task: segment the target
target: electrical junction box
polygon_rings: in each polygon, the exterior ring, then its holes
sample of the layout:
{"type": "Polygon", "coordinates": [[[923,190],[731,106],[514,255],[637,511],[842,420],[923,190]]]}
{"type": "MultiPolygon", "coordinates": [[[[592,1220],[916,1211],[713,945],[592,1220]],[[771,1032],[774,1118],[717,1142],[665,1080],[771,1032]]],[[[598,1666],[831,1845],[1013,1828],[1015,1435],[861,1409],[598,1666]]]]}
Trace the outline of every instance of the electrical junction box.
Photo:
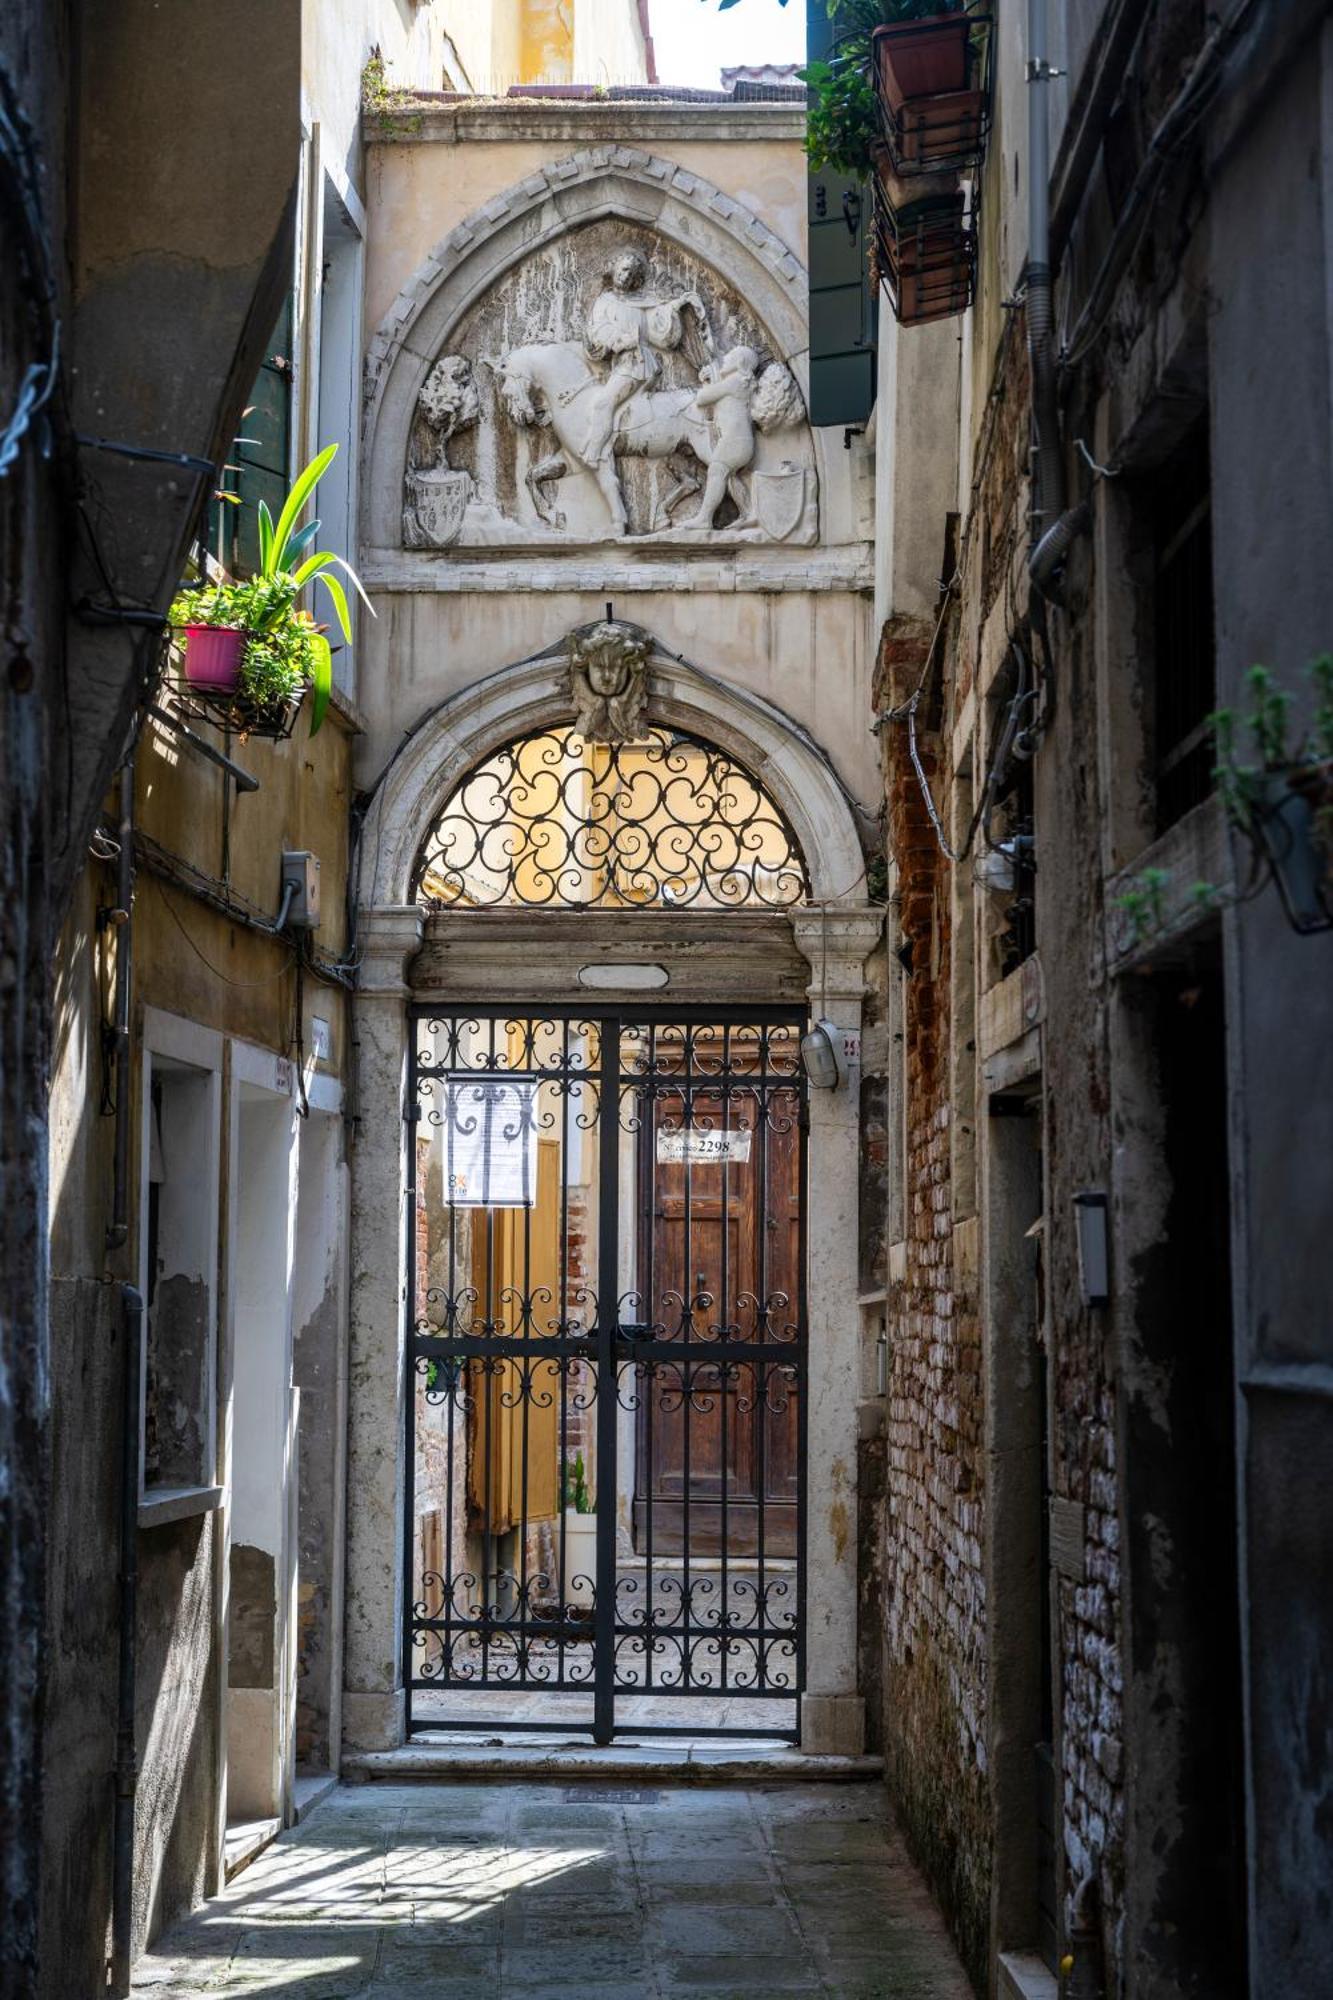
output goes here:
{"type": "Polygon", "coordinates": [[[282,901],[288,903],[286,927],[292,929],[315,930],[320,924],[320,863],[318,857],[309,851],[289,850],[282,853],[280,890],[282,901]]]}

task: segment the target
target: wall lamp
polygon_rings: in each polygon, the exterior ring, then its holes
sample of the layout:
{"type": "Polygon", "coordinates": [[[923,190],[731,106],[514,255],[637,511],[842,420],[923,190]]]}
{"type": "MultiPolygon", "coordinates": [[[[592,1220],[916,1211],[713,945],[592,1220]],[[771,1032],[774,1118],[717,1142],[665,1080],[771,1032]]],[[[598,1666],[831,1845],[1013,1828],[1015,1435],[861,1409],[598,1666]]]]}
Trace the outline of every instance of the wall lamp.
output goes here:
{"type": "Polygon", "coordinates": [[[849,1081],[853,1065],[860,1065],[860,1037],[858,1031],[845,1029],[826,1019],[816,1021],[802,1039],[800,1046],[801,1059],[807,1080],[812,1088],[831,1090],[849,1081]]]}

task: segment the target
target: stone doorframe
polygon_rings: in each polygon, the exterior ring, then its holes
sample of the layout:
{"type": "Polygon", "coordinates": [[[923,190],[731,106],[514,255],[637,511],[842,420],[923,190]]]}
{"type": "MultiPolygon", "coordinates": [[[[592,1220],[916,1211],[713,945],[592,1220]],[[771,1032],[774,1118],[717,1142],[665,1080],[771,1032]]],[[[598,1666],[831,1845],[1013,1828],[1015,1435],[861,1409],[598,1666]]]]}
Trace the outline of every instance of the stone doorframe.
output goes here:
{"type": "MultiPolygon", "coordinates": [[[[460,779],[505,741],[570,719],[563,644],[549,653],[481,680],[434,711],[404,745],[380,781],[362,836],[357,948],[360,964],[354,1005],[355,1097],[352,1204],[344,1743],[350,1751],[392,1749],[406,1741],[406,1705],[401,1663],[407,1216],[404,1106],[410,1002],[449,996],[438,969],[416,968],[428,913],[409,901],[415,859],[434,818],[460,779]]],[[[807,1684],[801,1707],[802,1748],[817,1753],[860,1753],[864,1739],[864,1704],[857,1687],[857,1404],[859,1389],[859,1101],[845,1085],[811,1093],[809,1134],[807,1684]]],[[[713,741],[753,772],[786,814],[807,862],[812,902],[775,918],[772,992],[795,951],[808,967],[811,1007],[845,1029],[860,1030],[866,959],[879,939],[884,912],[864,901],[864,861],[851,805],[831,765],[808,735],[768,704],[655,648],[650,663],[650,718],[713,741]]],[[[673,920],[697,959],[698,912],[657,911],[651,959],[671,950],[673,920]]],[[[580,944],[570,948],[571,969],[595,955],[605,915],[580,916],[580,944]]],[[[725,959],[727,915],[720,915],[713,949],[725,959]]],[[[465,995],[479,991],[473,948],[465,995]]],[[[497,972],[495,991],[508,991],[514,976],[497,972]]],[[[634,958],[621,935],[615,955],[634,958]]]]}

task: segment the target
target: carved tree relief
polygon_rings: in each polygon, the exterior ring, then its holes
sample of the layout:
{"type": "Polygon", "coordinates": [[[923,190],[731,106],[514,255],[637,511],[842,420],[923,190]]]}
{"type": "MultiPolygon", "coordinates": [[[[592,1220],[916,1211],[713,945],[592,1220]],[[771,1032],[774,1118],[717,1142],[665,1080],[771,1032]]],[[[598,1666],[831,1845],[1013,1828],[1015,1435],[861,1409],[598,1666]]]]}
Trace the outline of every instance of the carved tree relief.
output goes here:
{"type": "Polygon", "coordinates": [[[737,291],[690,252],[638,225],[607,219],[570,232],[509,271],[456,325],[422,386],[405,467],[404,542],[409,547],[583,544],[623,538],[690,545],[769,541],[807,543],[816,538],[817,506],[813,451],[800,388],[737,291]]]}

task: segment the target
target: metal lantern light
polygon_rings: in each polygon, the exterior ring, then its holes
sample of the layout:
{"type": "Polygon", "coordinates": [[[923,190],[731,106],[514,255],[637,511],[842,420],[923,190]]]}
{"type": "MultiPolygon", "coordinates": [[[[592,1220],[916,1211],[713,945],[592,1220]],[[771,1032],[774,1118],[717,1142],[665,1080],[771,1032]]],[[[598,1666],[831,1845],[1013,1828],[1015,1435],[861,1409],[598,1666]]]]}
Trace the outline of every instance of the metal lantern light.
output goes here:
{"type": "Polygon", "coordinates": [[[814,1089],[834,1089],[841,1079],[842,1067],[839,1058],[841,1037],[833,1024],[818,1020],[803,1037],[800,1046],[801,1059],[808,1083],[814,1089]]]}

